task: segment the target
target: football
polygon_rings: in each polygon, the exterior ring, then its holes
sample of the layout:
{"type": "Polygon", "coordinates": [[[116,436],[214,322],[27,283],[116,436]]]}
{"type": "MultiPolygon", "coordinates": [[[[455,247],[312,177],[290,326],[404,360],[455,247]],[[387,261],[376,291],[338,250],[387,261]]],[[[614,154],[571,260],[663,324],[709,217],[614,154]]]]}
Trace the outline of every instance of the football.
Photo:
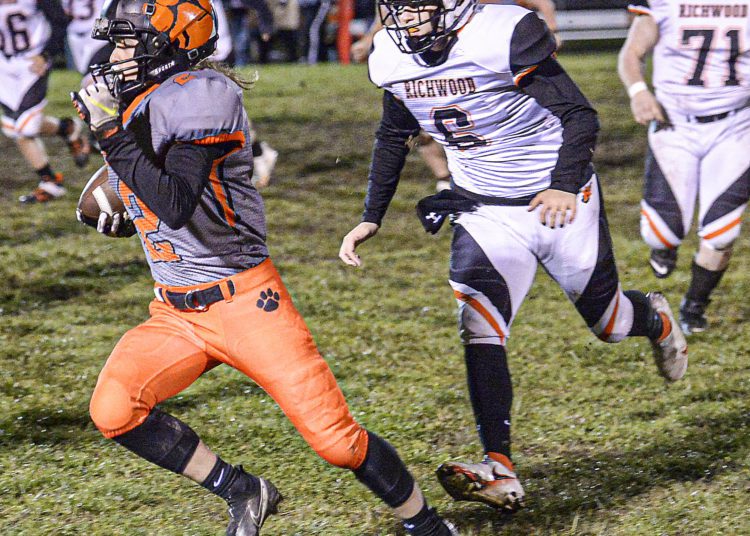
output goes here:
{"type": "Polygon", "coordinates": [[[76,209],[77,219],[83,223],[99,230],[108,236],[119,237],[132,235],[133,225],[121,200],[109,183],[107,166],[104,165],[95,172],[84,187],[80,196],[76,209]],[[101,213],[105,213],[109,216],[102,229],[98,229],[101,213]],[[112,225],[116,220],[118,224],[113,231],[112,225]]]}

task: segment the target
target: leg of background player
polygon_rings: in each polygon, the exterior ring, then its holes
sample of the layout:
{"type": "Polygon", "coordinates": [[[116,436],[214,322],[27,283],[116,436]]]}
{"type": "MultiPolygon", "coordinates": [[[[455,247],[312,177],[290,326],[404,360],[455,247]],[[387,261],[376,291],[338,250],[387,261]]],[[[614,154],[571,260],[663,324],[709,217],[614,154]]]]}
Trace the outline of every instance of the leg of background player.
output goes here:
{"type": "Polygon", "coordinates": [[[709,326],[704,313],[712,293],[719,284],[731,258],[733,244],[740,235],[741,221],[750,196],[750,154],[745,150],[750,142],[750,110],[743,110],[727,118],[704,126],[707,130],[705,138],[710,144],[701,163],[699,193],[700,202],[699,211],[700,226],[698,233],[701,240],[698,252],[693,260],[691,282],[680,308],[680,320],[682,328],[687,334],[702,332],[709,326]]]}

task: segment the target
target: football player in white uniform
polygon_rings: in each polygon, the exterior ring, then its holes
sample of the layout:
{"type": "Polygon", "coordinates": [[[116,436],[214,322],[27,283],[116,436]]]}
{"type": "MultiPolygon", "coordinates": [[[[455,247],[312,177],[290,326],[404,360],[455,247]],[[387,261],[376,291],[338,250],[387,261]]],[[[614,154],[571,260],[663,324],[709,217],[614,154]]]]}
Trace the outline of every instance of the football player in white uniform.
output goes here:
{"type": "MultiPolygon", "coordinates": [[[[110,43],[92,39],[91,34],[96,20],[99,16],[105,0],[63,0],[63,7],[70,20],[67,29],[67,43],[76,69],[83,75],[89,73],[91,66],[100,63],[107,62],[114,46],[110,43]]],[[[86,87],[93,81],[89,78],[83,78],[82,87],[86,87]]]]}
{"type": "Polygon", "coordinates": [[[354,249],[376,234],[396,187],[408,151],[407,140],[423,128],[446,149],[454,187],[421,201],[418,207],[424,227],[434,233],[450,213],[454,218],[450,281],[458,304],[459,328],[465,351],[469,391],[485,456],[480,463],[445,463],[437,471],[442,485],[456,499],[477,501],[512,511],[523,505],[524,494],[510,457],[510,414],[512,390],[505,349],[511,323],[531,285],[539,262],[564,291],[591,329],[601,340],[614,343],[632,335],[649,337],[660,374],[672,382],[683,377],[687,366],[687,346],[663,295],[621,290],[597,177],[590,163],[598,128],[596,113],[554,57],[555,39],[535,14],[517,5],[479,5],[473,0],[380,0],[386,30],[377,33],[369,63],[371,81],[384,89],[383,114],[375,143],[362,222],[346,235],[340,249],[341,260],[355,267],[362,263],[354,249]]]}
{"type": "MultiPolygon", "coordinates": [[[[430,169],[436,181],[436,188],[438,192],[450,188],[450,173],[444,151],[440,145],[436,142],[425,132],[420,132],[420,134],[414,141],[419,154],[430,169]]],[[[557,31],[556,10],[554,3],[550,0],[484,0],[480,3],[489,4],[514,3],[531,10],[538,11],[542,16],[550,31],[554,34],[558,48],[562,45],[562,41],[557,31]]],[[[375,20],[366,34],[351,46],[352,59],[357,62],[363,62],[368,56],[372,47],[374,36],[383,27],[380,17],[376,15],[375,20]]]]}
{"type": "Polygon", "coordinates": [[[636,16],[619,57],[619,73],[630,97],[633,114],[637,122],[650,125],[648,136],[649,148],[646,164],[644,196],[641,205],[641,234],[651,249],[650,263],[656,277],[667,277],[675,268],[678,249],[690,228],[697,198],[699,247],[692,263],[692,280],[680,307],[680,322],[685,333],[703,332],[707,327],[705,310],[729,263],[733,245],[740,232],[741,218],[750,197],[750,30],[750,4],[717,0],[702,0],[700,4],[688,4],[674,0],[649,0],[629,8],[636,16]],[[649,90],[643,75],[643,60],[653,51],[653,83],[655,94],[649,90]]]}
{"type": "Polygon", "coordinates": [[[40,181],[38,186],[32,193],[19,197],[22,203],[44,202],[64,195],[62,174],[53,172],[41,137],[59,135],[66,141],[78,166],[84,166],[88,158],[85,141],[81,135],[81,123],[69,118],[60,119],[44,115],[50,58],[61,49],[67,19],[58,0],[8,0],[0,3],[0,104],[2,108],[2,133],[15,141],[26,162],[36,171],[40,181]]]}

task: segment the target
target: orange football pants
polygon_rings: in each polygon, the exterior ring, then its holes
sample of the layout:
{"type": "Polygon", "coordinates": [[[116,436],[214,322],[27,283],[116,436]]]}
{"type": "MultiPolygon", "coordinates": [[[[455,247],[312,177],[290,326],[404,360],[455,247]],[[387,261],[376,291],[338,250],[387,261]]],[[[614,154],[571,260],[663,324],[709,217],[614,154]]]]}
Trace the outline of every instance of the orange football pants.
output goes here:
{"type": "MultiPolygon", "coordinates": [[[[303,437],[322,458],[335,466],[356,469],[363,463],[367,449],[367,432],[354,421],[341,391],[329,367],[319,353],[304,320],[296,309],[272,262],[268,259],[259,265],[229,278],[235,286],[235,294],[229,297],[225,279],[219,282],[226,299],[213,304],[203,311],[181,311],[156,299],[150,305],[150,319],[128,331],[117,344],[100,374],[90,404],[91,418],[105,437],[112,438],[135,428],[145,420],[153,407],[184,390],[205,372],[222,363],[237,369],[252,379],[274,399],[303,437]],[[269,289],[278,296],[276,309],[260,296],[269,289]]],[[[169,287],[174,293],[206,288],[218,282],[193,287],[169,287]]]]}

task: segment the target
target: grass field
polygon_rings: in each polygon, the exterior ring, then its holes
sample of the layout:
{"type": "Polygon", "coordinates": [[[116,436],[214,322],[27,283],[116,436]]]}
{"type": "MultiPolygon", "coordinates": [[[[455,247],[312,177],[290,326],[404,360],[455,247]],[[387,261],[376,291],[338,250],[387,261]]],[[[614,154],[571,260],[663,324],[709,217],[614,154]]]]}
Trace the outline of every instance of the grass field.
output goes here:
{"type": "MultiPolygon", "coordinates": [[[[379,92],[369,85],[364,67],[262,67],[257,87],[247,94],[246,107],[261,133],[281,153],[274,183],[264,192],[269,220],[269,243],[277,265],[360,421],[392,442],[419,478],[429,499],[467,535],[522,534],[750,535],[750,304],[750,251],[746,232],[710,310],[711,331],[691,339],[691,365],[685,380],[668,387],[657,377],[647,342],[633,340],[611,347],[594,339],[555,285],[542,272],[516,321],[508,347],[514,379],[514,457],[528,494],[528,508],[512,517],[448,498],[433,477],[434,467],[450,458],[478,458],[481,453],[468,401],[461,349],[456,333],[453,297],[446,282],[449,234],[424,235],[412,211],[415,202],[435,187],[419,159],[413,154],[380,235],[360,249],[366,266],[358,271],[344,267],[336,257],[341,238],[359,219],[373,135],[379,115],[379,92]]],[[[98,372],[121,333],[145,319],[152,294],[150,277],[137,239],[113,241],[75,222],[74,207],[78,192],[98,163],[83,172],[74,169],[58,139],[48,143],[54,166],[66,173],[71,192],[64,200],[47,206],[21,207],[15,200],[35,183],[9,140],[2,138],[0,180],[0,535],[220,535],[227,521],[223,502],[190,482],[153,467],[98,434],[88,417],[88,400],[98,372]]],[[[271,518],[262,532],[265,536],[321,534],[341,536],[401,534],[400,526],[385,508],[347,473],[327,466],[307,447],[271,400],[242,374],[220,366],[164,407],[187,422],[226,459],[272,479],[287,497],[281,515],[271,518]]],[[[638,205],[646,132],[631,121],[626,98],[615,75],[615,54],[562,56],[562,60],[598,109],[603,126],[596,158],[603,182],[623,287],[663,290],[675,305],[687,287],[693,237],[685,245],[677,273],[667,281],[656,281],[646,268],[647,249],[638,236],[638,205]]],[[[66,93],[78,83],[77,74],[53,73],[49,112],[70,114],[66,93]]]]}

